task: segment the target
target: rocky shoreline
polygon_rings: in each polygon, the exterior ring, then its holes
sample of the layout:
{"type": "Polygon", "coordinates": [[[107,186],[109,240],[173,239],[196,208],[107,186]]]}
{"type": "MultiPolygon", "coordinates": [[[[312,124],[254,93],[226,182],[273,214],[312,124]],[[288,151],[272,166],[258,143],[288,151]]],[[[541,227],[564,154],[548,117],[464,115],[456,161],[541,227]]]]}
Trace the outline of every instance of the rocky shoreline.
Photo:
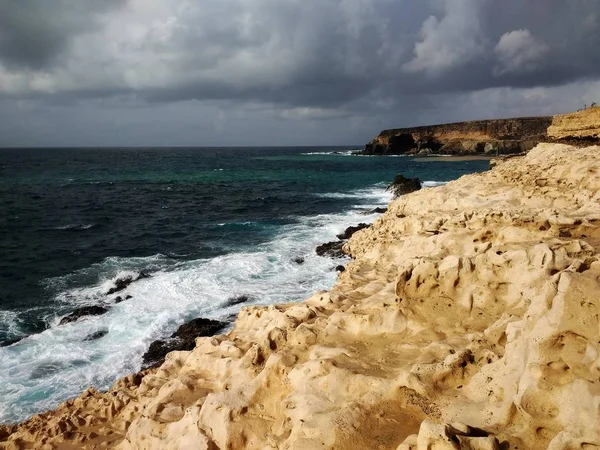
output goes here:
{"type": "Polygon", "coordinates": [[[235,449],[419,449],[424,448],[531,449],[599,448],[600,357],[600,147],[579,148],[555,144],[542,144],[525,156],[506,159],[489,172],[465,176],[442,187],[421,190],[399,197],[373,225],[355,232],[343,247],[353,258],[331,292],[321,292],[300,304],[242,308],[231,331],[223,335],[196,339],[194,350],[170,352],[162,366],[121,379],[107,394],[89,390],[55,409],[13,427],[0,427],[0,447],[6,448],[235,449]]]}

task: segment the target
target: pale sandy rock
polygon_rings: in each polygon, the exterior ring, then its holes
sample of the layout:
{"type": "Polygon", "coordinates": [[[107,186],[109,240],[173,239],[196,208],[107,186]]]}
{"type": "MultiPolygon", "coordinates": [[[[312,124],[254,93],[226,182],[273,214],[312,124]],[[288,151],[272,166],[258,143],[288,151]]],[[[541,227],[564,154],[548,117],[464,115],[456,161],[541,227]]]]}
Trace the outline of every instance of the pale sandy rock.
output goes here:
{"type": "Polygon", "coordinates": [[[551,126],[548,129],[548,137],[555,139],[567,139],[571,138],[600,139],[600,107],[596,106],[585,110],[563,115],[557,115],[553,117],[551,126]]]}
{"type": "Polygon", "coordinates": [[[441,187],[419,191],[397,199],[372,227],[357,232],[345,246],[354,258],[331,291],[318,293],[301,304],[243,308],[232,331],[225,335],[198,339],[194,351],[170,353],[162,366],[141,376],[123,379],[105,395],[91,390],[53,411],[12,428],[0,430],[0,448],[51,448],[190,449],[385,449],[549,449],[556,450],[600,448],[600,147],[579,148],[544,143],[522,158],[509,158],[490,172],[466,176],[441,187]]]}

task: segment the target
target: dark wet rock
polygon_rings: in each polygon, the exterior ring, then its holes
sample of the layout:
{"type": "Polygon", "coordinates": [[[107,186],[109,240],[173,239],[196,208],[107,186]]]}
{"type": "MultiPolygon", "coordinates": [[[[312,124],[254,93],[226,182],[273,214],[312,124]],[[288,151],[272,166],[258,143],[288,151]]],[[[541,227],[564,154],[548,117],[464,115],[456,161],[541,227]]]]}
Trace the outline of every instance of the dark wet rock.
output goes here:
{"type": "Polygon", "coordinates": [[[370,214],[382,214],[386,212],[387,212],[387,208],[378,207],[370,211],[370,214]]]}
{"type": "Polygon", "coordinates": [[[212,336],[227,326],[225,322],[202,318],[196,318],[180,326],[177,331],[171,335],[169,339],[153,341],[148,350],[143,356],[142,370],[159,366],[164,362],[167,353],[174,351],[190,351],[194,349],[195,345],[195,339],[198,337],[212,336]]]}
{"type": "Polygon", "coordinates": [[[392,192],[395,198],[412,192],[420,190],[422,185],[421,181],[417,178],[407,178],[400,174],[398,174],[395,178],[393,182],[388,186],[387,190],[392,192]]]}
{"type": "Polygon", "coordinates": [[[300,265],[304,263],[305,261],[305,259],[301,257],[297,257],[293,259],[293,263],[294,261],[295,263],[300,265]]]}
{"type": "Polygon", "coordinates": [[[88,335],[84,340],[85,341],[90,341],[97,340],[103,337],[108,334],[108,330],[101,330],[94,333],[88,335]]]}
{"type": "Polygon", "coordinates": [[[124,297],[118,296],[115,299],[115,304],[117,304],[129,299],[134,298],[130,295],[128,295],[124,297]]]}
{"type": "Polygon", "coordinates": [[[226,305],[227,306],[232,306],[248,302],[248,301],[252,300],[252,298],[246,295],[239,295],[241,296],[232,297],[227,300],[226,305]]]}
{"type": "Polygon", "coordinates": [[[316,250],[317,255],[331,257],[336,258],[346,256],[342,249],[343,245],[346,242],[339,240],[341,241],[336,241],[325,243],[317,247],[316,250]]]}
{"type": "Polygon", "coordinates": [[[342,240],[347,239],[349,239],[352,235],[358,231],[369,227],[370,225],[371,224],[361,223],[359,225],[355,226],[351,226],[346,229],[343,233],[337,235],[338,238],[342,240]]]}
{"type": "Polygon", "coordinates": [[[103,307],[99,306],[88,306],[86,307],[78,308],[70,314],[66,316],[60,321],[59,325],[61,325],[79,320],[80,318],[88,316],[96,316],[104,314],[108,312],[108,308],[103,307]]]}
{"type": "Polygon", "coordinates": [[[19,338],[15,338],[6,340],[0,343],[0,347],[7,347],[17,343],[21,341],[25,337],[21,337],[19,338]]]}
{"type": "Polygon", "coordinates": [[[130,275],[123,277],[117,278],[114,282],[115,286],[109,289],[106,294],[109,295],[122,291],[126,288],[132,283],[141,279],[149,278],[152,276],[143,271],[135,275],[130,275]]]}
{"type": "Polygon", "coordinates": [[[341,265],[339,265],[336,267],[336,271],[341,273],[345,272],[346,269],[345,266],[341,265]]]}

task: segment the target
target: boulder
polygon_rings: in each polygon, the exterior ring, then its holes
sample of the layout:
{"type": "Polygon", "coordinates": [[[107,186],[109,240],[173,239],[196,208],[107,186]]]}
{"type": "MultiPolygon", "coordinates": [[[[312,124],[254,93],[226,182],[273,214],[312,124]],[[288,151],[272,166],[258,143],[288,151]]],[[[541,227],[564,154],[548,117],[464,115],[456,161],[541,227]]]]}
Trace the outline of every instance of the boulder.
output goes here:
{"type": "Polygon", "coordinates": [[[231,297],[227,300],[226,305],[227,306],[232,306],[247,302],[253,299],[249,296],[245,295],[241,295],[239,296],[231,297]]]}
{"type": "Polygon", "coordinates": [[[61,325],[77,321],[78,320],[83,317],[90,316],[96,316],[104,314],[108,312],[108,308],[100,306],[87,306],[85,307],[78,308],[70,314],[62,318],[59,325],[61,325]]]}
{"type": "Polygon", "coordinates": [[[422,185],[421,181],[417,178],[407,178],[400,174],[398,174],[395,178],[393,182],[388,186],[387,190],[393,192],[395,198],[405,194],[420,190],[422,185]]]}
{"type": "Polygon", "coordinates": [[[190,351],[194,349],[195,345],[195,341],[196,337],[212,336],[227,326],[225,322],[202,318],[196,318],[180,326],[176,332],[171,335],[169,339],[161,340],[157,340],[151,343],[148,350],[143,356],[142,369],[154,368],[160,366],[169,352],[176,351],[190,351]]]}

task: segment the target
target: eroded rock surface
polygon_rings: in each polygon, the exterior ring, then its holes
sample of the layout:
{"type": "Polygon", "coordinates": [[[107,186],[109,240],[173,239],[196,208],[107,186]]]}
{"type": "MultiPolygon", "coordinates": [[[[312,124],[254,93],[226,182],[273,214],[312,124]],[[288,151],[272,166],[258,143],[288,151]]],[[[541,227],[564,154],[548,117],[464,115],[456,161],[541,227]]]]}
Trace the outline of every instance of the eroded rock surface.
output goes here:
{"type": "Polygon", "coordinates": [[[0,445],[9,448],[85,448],[116,447],[120,449],[383,449],[547,449],[556,450],[600,448],[600,251],[600,147],[579,148],[544,143],[522,158],[507,159],[490,172],[466,176],[447,185],[402,196],[369,228],[356,232],[344,248],[354,257],[331,292],[321,292],[300,304],[243,308],[232,331],[224,335],[197,339],[193,351],[171,352],[160,368],[121,380],[106,395],[90,390],[53,411],[11,428],[0,428],[0,445]]]}
{"type": "Polygon", "coordinates": [[[572,141],[575,143],[600,143],[600,107],[596,106],[585,110],[567,114],[554,116],[552,123],[548,130],[548,134],[550,138],[560,141],[572,141]]]}

